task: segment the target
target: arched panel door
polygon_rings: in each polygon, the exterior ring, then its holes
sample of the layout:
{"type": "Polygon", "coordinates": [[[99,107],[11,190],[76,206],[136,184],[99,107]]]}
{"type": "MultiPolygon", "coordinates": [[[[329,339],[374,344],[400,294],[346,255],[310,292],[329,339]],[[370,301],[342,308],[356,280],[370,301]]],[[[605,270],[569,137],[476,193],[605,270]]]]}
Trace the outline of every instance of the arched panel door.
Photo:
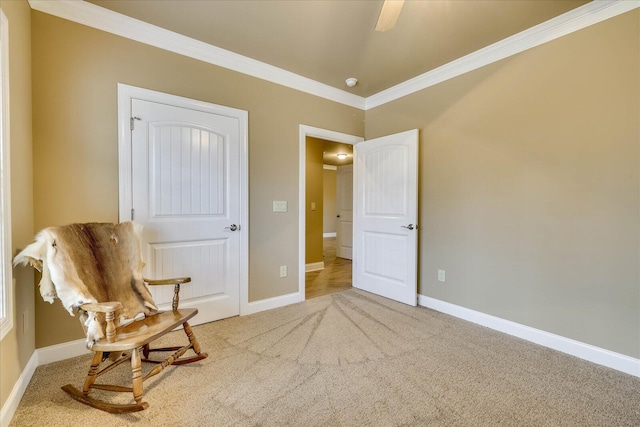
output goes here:
{"type": "Polygon", "coordinates": [[[417,253],[418,231],[417,223],[418,213],[417,209],[418,185],[417,173],[418,161],[418,130],[413,130],[362,142],[355,145],[354,172],[355,201],[354,206],[355,223],[354,246],[354,287],[411,305],[417,306],[417,253]]]}
{"type": "MultiPolygon", "coordinates": [[[[191,276],[192,282],[182,286],[180,305],[200,308],[194,324],[221,319],[239,314],[240,300],[240,235],[244,231],[240,222],[239,127],[238,118],[139,99],[131,99],[132,118],[132,213],[134,221],[143,224],[143,255],[147,265],[145,273],[150,278],[165,278],[191,276]]],[[[173,293],[172,287],[152,287],[151,291],[157,304],[170,303],[173,293]]]]}

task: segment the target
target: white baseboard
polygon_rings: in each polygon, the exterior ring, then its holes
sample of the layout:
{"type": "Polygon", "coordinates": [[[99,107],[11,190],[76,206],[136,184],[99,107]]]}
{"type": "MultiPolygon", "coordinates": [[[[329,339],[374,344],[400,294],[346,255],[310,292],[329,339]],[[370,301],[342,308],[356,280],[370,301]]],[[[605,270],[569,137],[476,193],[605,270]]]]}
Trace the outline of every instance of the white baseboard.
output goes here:
{"type": "Polygon", "coordinates": [[[29,383],[38,365],[38,356],[37,351],[34,351],[25,368],[22,372],[8,397],[0,411],[0,427],[8,427],[11,421],[29,383]]]}
{"type": "Polygon", "coordinates": [[[337,233],[335,232],[326,232],[328,233],[323,233],[323,238],[333,237],[337,237],[337,233]]]}
{"type": "Polygon", "coordinates": [[[286,306],[292,304],[296,303],[301,302],[301,297],[299,292],[296,292],[284,295],[266,299],[250,302],[246,305],[244,311],[243,309],[240,316],[248,315],[263,311],[286,306]]]}
{"type": "Polygon", "coordinates": [[[76,340],[54,345],[37,349],[39,366],[90,353],[85,347],[85,339],[80,339],[76,340]]]}
{"type": "Polygon", "coordinates": [[[640,359],[638,359],[564,337],[480,312],[433,298],[419,295],[419,305],[444,313],[538,344],[598,364],[635,376],[640,378],[640,359]]]}
{"type": "Polygon", "coordinates": [[[325,268],[324,263],[325,262],[317,262],[315,263],[310,263],[305,265],[305,272],[308,272],[322,270],[325,268]]]}

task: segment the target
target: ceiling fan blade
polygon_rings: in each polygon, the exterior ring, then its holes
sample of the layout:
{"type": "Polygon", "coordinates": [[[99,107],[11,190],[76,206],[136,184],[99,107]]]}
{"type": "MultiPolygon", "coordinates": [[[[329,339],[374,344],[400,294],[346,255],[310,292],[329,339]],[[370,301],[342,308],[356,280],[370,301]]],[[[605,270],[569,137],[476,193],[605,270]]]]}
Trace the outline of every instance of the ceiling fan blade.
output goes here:
{"type": "Polygon", "coordinates": [[[375,31],[383,32],[388,30],[394,27],[401,11],[402,7],[404,3],[404,0],[385,0],[382,7],[375,29],[375,31]]]}

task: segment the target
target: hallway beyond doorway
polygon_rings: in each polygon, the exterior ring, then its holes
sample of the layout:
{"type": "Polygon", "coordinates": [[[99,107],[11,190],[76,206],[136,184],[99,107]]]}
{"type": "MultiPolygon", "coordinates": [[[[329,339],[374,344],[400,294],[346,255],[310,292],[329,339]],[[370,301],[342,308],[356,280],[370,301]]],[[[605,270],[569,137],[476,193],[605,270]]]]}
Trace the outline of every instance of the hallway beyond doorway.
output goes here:
{"type": "Polygon", "coordinates": [[[336,257],[336,237],[328,237],[323,239],[323,257],[325,268],[321,270],[309,272],[305,273],[306,299],[317,297],[352,288],[352,261],[347,259],[336,257]]]}

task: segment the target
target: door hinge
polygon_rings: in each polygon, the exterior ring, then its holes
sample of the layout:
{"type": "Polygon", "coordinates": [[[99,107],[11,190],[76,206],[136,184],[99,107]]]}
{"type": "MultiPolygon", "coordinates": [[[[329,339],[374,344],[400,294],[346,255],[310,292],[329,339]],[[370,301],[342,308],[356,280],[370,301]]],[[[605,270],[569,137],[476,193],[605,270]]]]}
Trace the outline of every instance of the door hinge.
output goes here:
{"type": "Polygon", "coordinates": [[[133,131],[135,127],[135,120],[141,120],[141,118],[137,117],[131,117],[130,120],[130,130],[133,131]]]}
{"type": "Polygon", "coordinates": [[[134,210],[132,207],[131,212],[131,219],[133,222],[134,218],[134,210]]]}

